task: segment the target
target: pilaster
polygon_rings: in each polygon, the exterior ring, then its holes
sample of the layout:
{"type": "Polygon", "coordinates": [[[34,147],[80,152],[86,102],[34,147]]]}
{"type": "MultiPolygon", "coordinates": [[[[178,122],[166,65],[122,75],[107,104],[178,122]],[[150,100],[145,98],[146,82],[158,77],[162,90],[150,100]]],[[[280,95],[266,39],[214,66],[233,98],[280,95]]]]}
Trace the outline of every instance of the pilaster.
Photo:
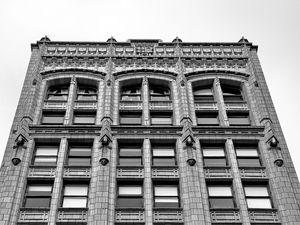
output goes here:
{"type": "Polygon", "coordinates": [[[214,84],[213,84],[215,96],[216,100],[217,100],[219,112],[220,124],[222,126],[229,126],[229,123],[228,118],[226,113],[226,109],[223,97],[223,95],[221,87],[219,78],[216,77],[214,80],[214,84]]]}

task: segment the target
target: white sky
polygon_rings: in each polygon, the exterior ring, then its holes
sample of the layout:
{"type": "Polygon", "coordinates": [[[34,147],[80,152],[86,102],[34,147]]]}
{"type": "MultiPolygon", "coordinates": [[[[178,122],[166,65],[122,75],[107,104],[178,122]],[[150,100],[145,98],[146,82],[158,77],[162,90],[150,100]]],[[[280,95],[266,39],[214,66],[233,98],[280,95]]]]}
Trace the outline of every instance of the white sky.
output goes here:
{"type": "Polygon", "coordinates": [[[30,54],[30,44],[35,42],[45,35],[49,36],[52,41],[106,41],[111,35],[119,41],[125,41],[129,39],[146,38],[162,39],[164,41],[171,41],[178,35],[183,41],[210,42],[236,42],[243,36],[260,47],[258,53],[271,94],[278,115],[298,174],[300,174],[300,153],[296,142],[299,137],[297,130],[300,125],[300,105],[298,89],[300,80],[299,72],[300,56],[300,0],[253,0],[249,1],[239,0],[150,0],[57,0],[0,0],[0,7],[0,100],[1,110],[0,125],[0,158],[2,159],[29,60],[30,54]]]}

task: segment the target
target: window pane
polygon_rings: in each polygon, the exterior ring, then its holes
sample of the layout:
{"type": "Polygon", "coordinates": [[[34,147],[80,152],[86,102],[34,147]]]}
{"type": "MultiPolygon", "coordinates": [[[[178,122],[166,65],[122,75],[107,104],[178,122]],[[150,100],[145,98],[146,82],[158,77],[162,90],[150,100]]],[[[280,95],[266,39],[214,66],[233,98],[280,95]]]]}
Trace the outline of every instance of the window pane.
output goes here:
{"type": "Polygon", "coordinates": [[[68,161],[68,165],[71,166],[90,166],[91,164],[91,159],[89,158],[69,158],[68,161]]]}
{"type": "Polygon", "coordinates": [[[85,208],[87,205],[87,198],[85,197],[64,197],[63,202],[63,203],[62,207],[69,208],[85,208]]]}
{"type": "Polygon", "coordinates": [[[57,94],[53,95],[55,94],[49,94],[47,99],[53,101],[67,101],[67,99],[68,95],[63,95],[57,94]]]}
{"type": "Polygon", "coordinates": [[[237,159],[238,161],[238,165],[241,167],[259,167],[261,166],[260,161],[258,158],[253,159],[249,158],[239,159],[241,158],[237,159]]]}
{"type": "Polygon", "coordinates": [[[50,197],[26,197],[25,202],[25,203],[24,207],[29,208],[48,208],[50,207],[50,203],[51,199],[50,197]]]}
{"type": "Polygon", "coordinates": [[[155,197],[155,207],[170,208],[175,208],[179,207],[179,205],[178,198],[176,197],[155,197]]]}
{"type": "Polygon", "coordinates": [[[126,208],[141,208],[145,207],[143,205],[143,199],[141,198],[118,198],[117,201],[117,207],[126,208]]]}
{"type": "Polygon", "coordinates": [[[140,186],[119,186],[119,195],[141,195],[142,193],[142,187],[140,186]]]}
{"type": "Polygon", "coordinates": [[[34,161],[34,165],[39,166],[55,166],[57,161],[57,158],[55,157],[35,157],[34,161]]]}
{"type": "Polygon", "coordinates": [[[58,149],[57,147],[37,147],[35,155],[38,156],[50,156],[57,155],[58,149]]]}
{"type": "Polygon", "coordinates": [[[197,120],[198,125],[219,125],[219,122],[217,117],[198,117],[197,120]]]}
{"type": "Polygon", "coordinates": [[[133,124],[140,125],[141,123],[141,117],[139,116],[135,116],[129,117],[121,116],[120,121],[121,124],[133,124]]]}
{"type": "Polygon", "coordinates": [[[204,161],[205,166],[211,166],[211,167],[215,166],[219,167],[217,166],[225,166],[227,165],[226,160],[225,158],[205,158],[204,161]]]}
{"type": "Polygon", "coordinates": [[[219,157],[225,156],[225,153],[223,148],[203,148],[203,156],[206,157],[214,156],[219,157]]]}
{"type": "Polygon", "coordinates": [[[271,202],[270,199],[254,198],[250,198],[252,199],[247,199],[248,208],[262,208],[267,209],[272,208],[271,202]]]}
{"type": "Polygon", "coordinates": [[[140,101],[141,100],[141,96],[139,95],[122,95],[121,98],[122,101],[140,101]]]}
{"type": "Polygon", "coordinates": [[[36,192],[43,193],[51,194],[52,188],[52,186],[36,185],[31,185],[33,186],[28,186],[28,194],[32,194],[32,192],[36,192]]]}
{"type": "Polygon", "coordinates": [[[72,148],[74,147],[70,148],[69,156],[91,156],[91,148],[72,148]]]}
{"type": "Polygon", "coordinates": [[[245,191],[245,195],[249,197],[250,196],[269,196],[267,187],[246,187],[244,189],[245,191]]]}
{"type": "Polygon", "coordinates": [[[77,100],[82,101],[93,101],[97,100],[97,96],[95,95],[77,95],[77,100]]]}
{"type": "Polygon", "coordinates": [[[233,199],[229,198],[231,199],[217,198],[212,198],[214,199],[209,199],[211,209],[212,208],[234,208],[234,204],[233,199]]]}
{"type": "Polygon", "coordinates": [[[152,117],[151,119],[151,123],[154,125],[158,124],[162,124],[171,125],[172,123],[172,118],[170,117],[152,117]]]}
{"type": "Polygon", "coordinates": [[[156,186],[154,190],[155,192],[155,196],[178,196],[178,191],[177,186],[156,186]]]}
{"type": "Polygon", "coordinates": [[[194,95],[213,95],[212,91],[209,87],[209,89],[202,89],[194,91],[194,95]]]}
{"type": "Polygon", "coordinates": [[[64,190],[64,194],[65,196],[70,195],[76,195],[78,196],[83,195],[87,195],[88,189],[87,185],[66,185],[64,190]]]}
{"type": "Polygon", "coordinates": [[[122,166],[141,166],[142,164],[142,159],[140,158],[119,158],[119,165],[122,166]]]}
{"type": "Polygon", "coordinates": [[[141,148],[120,148],[120,156],[141,156],[141,148]]]}
{"type": "Polygon", "coordinates": [[[74,124],[94,124],[95,122],[95,116],[75,116],[74,119],[74,124]]]}
{"type": "Polygon", "coordinates": [[[172,149],[158,148],[154,148],[153,151],[153,156],[171,156],[169,157],[175,156],[174,149],[170,148],[172,149]]]}
{"type": "Polygon", "coordinates": [[[248,117],[228,117],[229,121],[229,124],[232,125],[250,125],[250,121],[248,117]]]}
{"type": "Polygon", "coordinates": [[[176,164],[175,158],[153,158],[153,166],[175,166],[176,164]]]}
{"type": "Polygon", "coordinates": [[[244,148],[240,149],[236,149],[236,152],[237,156],[247,156],[245,157],[250,156],[248,157],[255,156],[253,157],[258,156],[258,153],[256,148],[250,149],[252,148],[244,148]]]}
{"type": "Polygon", "coordinates": [[[47,124],[63,124],[64,116],[62,115],[56,115],[58,116],[52,115],[44,115],[42,119],[42,123],[47,124]]]}
{"type": "Polygon", "coordinates": [[[231,187],[225,186],[211,186],[209,187],[208,188],[209,196],[232,196],[232,194],[231,187]]]}
{"type": "Polygon", "coordinates": [[[170,100],[170,96],[168,95],[163,96],[162,94],[162,96],[158,95],[151,95],[150,98],[151,101],[166,101],[170,100]]]}

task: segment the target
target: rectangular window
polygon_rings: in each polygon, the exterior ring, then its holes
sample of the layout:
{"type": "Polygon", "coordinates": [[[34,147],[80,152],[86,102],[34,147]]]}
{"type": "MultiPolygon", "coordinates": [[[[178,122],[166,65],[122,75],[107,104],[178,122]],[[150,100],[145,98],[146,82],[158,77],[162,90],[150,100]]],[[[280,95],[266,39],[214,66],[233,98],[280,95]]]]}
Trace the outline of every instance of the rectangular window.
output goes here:
{"type": "Polygon", "coordinates": [[[77,100],[80,101],[96,101],[97,99],[97,92],[96,88],[92,87],[84,86],[80,86],[77,91],[77,100]]]}
{"type": "Polygon", "coordinates": [[[261,164],[257,148],[253,147],[236,147],[236,151],[237,159],[239,167],[261,167],[261,164]]]}
{"type": "Polygon", "coordinates": [[[140,101],[141,99],[141,89],[140,91],[141,87],[139,86],[131,86],[127,87],[124,87],[121,92],[121,101],[140,101]]]}
{"type": "Polygon", "coordinates": [[[143,204],[142,187],[141,185],[119,185],[118,188],[118,192],[117,207],[120,208],[143,208],[143,204]]]}
{"type": "Polygon", "coordinates": [[[68,166],[90,166],[91,164],[91,147],[87,147],[83,146],[84,147],[74,146],[76,147],[71,146],[69,149],[68,162],[67,161],[68,166]]]}
{"type": "Polygon", "coordinates": [[[231,186],[208,185],[208,190],[209,198],[210,208],[214,209],[218,209],[229,208],[231,209],[235,207],[231,186]]]}
{"type": "Polygon", "coordinates": [[[53,87],[49,89],[47,95],[47,100],[54,101],[67,101],[68,95],[68,91],[69,93],[68,87],[53,87]]]}
{"type": "Polygon", "coordinates": [[[247,114],[243,113],[242,113],[227,113],[230,126],[250,126],[250,120],[248,112],[247,114]]]}
{"type": "Polygon", "coordinates": [[[141,147],[135,146],[129,147],[131,146],[127,146],[125,147],[120,147],[119,152],[119,165],[122,166],[142,166],[142,151],[141,147]]]}
{"type": "Polygon", "coordinates": [[[266,186],[245,186],[244,188],[246,199],[248,206],[248,208],[267,209],[271,209],[272,207],[272,205],[268,189],[266,186]]]}
{"type": "Polygon", "coordinates": [[[175,149],[174,148],[166,147],[156,147],[156,146],[152,148],[152,157],[153,155],[152,161],[152,165],[155,166],[176,166],[175,151],[175,149]]]}
{"type": "Polygon", "coordinates": [[[44,114],[43,112],[42,120],[42,124],[49,124],[53,125],[55,124],[59,125],[63,124],[64,120],[65,113],[55,113],[45,112],[44,114]]]}
{"type": "Polygon", "coordinates": [[[85,208],[87,207],[88,191],[88,185],[86,184],[68,184],[64,186],[63,199],[62,207],[67,208],[85,208]]]}
{"type": "Polygon", "coordinates": [[[172,125],[172,114],[166,113],[151,113],[151,124],[154,125],[172,125]]]}
{"type": "Polygon", "coordinates": [[[151,87],[150,85],[150,100],[153,101],[167,101],[171,100],[170,96],[170,92],[169,88],[165,87],[159,87],[155,86],[151,87]]]}
{"type": "Polygon", "coordinates": [[[194,92],[193,95],[194,93],[194,98],[195,102],[210,102],[214,101],[213,90],[212,92],[212,87],[202,87],[198,88],[195,88],[194,92]]]}
{"type": "Polygon", "coordinates": [[[52,185],[48,184],[28,184],[25,195],[24,207],[27,208],[49,208],[50,206],[52,191],[52,185]]]}
{"type": "Polygon", "coordinates": [[[121,113],[120,116],[120,124],[123,125],[141,125],[142,122],[141,117],[141,113],[121,113]]]}
{"type": "Polygon", "coordinates": [[[154,204],[156,208],[177,208],[179,207],[178,186],[176,185],[155,185],[154,188],[154,204]]]}
{"type": "Polygon", "coordinates": [[[200,126],[218,126],[219,124],[218,115],[219,114],[211,112],[213,113],[198,113],[197,116],[197,125],[200,126]]]}
{"type": "Polygon", "coordinates": [[[225,151],[223,147],[203,147],[202,152],[203,150],[203,154],[204,166],[209,167],[223,167],[227,166],[225,151]]]}
{"type": "Polygon", "coordinates": [[[56,166],[57,161],[58,147],[59,146],[37,146],[36,149],[34,157],[33,164],[35,166],[56,166]]]}
{"type": "Polygon", "coordinates": [[[79,113],[75,113],[74,116],[74,124],[95,124],[95,113],[88,114],[84,113],[84,114],[79,113]]]}

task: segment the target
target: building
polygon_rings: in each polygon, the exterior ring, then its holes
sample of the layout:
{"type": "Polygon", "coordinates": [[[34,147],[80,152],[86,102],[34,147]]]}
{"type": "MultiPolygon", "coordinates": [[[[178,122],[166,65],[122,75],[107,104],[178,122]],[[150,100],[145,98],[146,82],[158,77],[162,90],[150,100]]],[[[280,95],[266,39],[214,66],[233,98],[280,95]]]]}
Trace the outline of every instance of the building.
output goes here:
{"type": "Polygon", "coordinates": [[[31,46],[32,52],[24,84],[1,168],[0,207],[0,225],[107,225],[153,225],[266,224],[300,225],[300,187],[267,86],[257,55],[257,47],[244,38],[237,42],[227,43],[198,43],[182,42],[178,37],[171,42],[136,39],[121,43],[112,38],[104,42],[57,42],[45,37],[31,46]]]}

